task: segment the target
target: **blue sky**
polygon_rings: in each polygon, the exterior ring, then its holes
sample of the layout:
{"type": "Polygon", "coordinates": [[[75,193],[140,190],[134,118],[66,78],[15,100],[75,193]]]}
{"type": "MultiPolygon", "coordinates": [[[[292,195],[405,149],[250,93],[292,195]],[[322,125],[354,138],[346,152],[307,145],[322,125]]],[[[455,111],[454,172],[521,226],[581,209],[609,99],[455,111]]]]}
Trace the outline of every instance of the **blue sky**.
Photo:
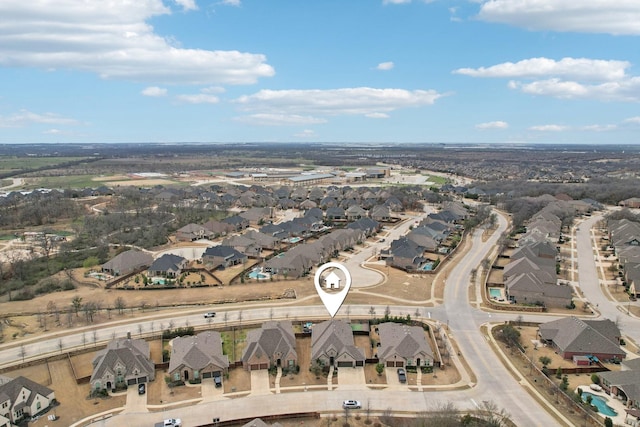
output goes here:
{"type": "Polygon", "coordinates": [[[1,0],[0,9],[0,143],[90,142],[319,142],[569,143],[634,144],[640,142],[640,0],[330,0],[314,1],[290,0],[1,0]]]}

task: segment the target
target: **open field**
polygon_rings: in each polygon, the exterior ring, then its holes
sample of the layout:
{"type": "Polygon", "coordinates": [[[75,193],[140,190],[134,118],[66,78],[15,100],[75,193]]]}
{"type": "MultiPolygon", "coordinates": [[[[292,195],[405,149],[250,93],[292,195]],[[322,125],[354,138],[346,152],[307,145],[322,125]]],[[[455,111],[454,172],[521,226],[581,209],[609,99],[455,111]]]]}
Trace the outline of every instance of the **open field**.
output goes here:
{"type": "Polygon", "coordinates": [[[0,173],[4,173],[12,171],[28,169],[33,169],[43,167],[53,167],[53,166],[72,161],[79,161],[84,159],[88,159],[88,157],[12,157],[0,157],[0,173]]]}

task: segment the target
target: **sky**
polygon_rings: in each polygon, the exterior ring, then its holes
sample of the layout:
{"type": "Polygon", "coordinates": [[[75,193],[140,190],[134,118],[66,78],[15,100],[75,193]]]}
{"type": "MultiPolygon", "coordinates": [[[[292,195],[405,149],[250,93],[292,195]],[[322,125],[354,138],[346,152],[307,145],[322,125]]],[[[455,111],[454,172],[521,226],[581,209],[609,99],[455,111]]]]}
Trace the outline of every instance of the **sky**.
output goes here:
{"type": "Polygon", "coordinates": [[[110,0],[0,0],[0,143],[236,142],[441,143],[505,143],[640,144],[640,0],[110,0]]]}

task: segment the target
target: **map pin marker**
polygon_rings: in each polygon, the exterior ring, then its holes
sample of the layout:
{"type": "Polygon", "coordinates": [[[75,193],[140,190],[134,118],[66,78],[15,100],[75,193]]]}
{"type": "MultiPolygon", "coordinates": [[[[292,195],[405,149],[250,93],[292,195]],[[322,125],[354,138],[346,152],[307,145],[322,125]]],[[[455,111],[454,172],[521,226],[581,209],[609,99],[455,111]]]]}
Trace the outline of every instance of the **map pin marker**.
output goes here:
{"type": "Polygon", "coordinates": [[[349,272],[345,266],[336,262],[328,262],[319,267],[315,274],[314,281],[315,288],[330,316],[334,317],[343,303],[351,286],[351,277],[349,272]],[[323,271],[329,269],[339,269],[343,274],[345,279],[343,284],[339,275],[334,272],[330,272],[324,279],[326,288],[340,291],[334,292],[328,292],[322,288],[321,281],[323,271]]]}

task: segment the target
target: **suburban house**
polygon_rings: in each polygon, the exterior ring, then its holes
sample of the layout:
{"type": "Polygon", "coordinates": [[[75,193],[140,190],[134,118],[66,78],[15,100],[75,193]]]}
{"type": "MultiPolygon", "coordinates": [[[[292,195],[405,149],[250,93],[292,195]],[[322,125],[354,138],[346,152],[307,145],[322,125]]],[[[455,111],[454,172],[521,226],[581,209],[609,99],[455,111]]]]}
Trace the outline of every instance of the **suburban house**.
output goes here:
{"type": "Polygon", "coordinates": [[[209,247],[203,252],[202,259],[203,263],[212,268],[229,267],[245,263],[247,260],[247,256],[230,246],[222,245],[209,247]]]}
{"type": "Polygon", "coordinates": [[[177,241],[189,242],[201,239],[209,238],[209,232],[204,226],[196,224],[191,223],[186,225],[182,227],[177,230],[175,235],[177,241]]]}
{"type": "Polygon", "coordinates": [[[114,276],[122,276],[140,271],[148,268],[153,263],[153,257],[149,253],[137,250],[126,250],[113,258],[101,266],[101,271],[114,276]]]}
{"type": "Polygon", "coordinates": [[[267,369],[273,366],[292,368],[298,364],[296,348],[296,342],[291,321],[268,321],[263,323],[261,328],[249,331],[246,338],[246,346],[242,356],[242,362],[244,369],[249,370],[267,369]]]}
{"type": "Polygon", "coordinates": [[[187,336],[175,338],[172,342],[172,346],[168,373],[172,381],[182,381],[187,382],[191,380],[201,380],[216,377],[220,377],[228,372],[229,362],[228,357],[223,354],[221,336],[219,332],[213,331],[206,331],[193,336],[187,336]]]}
{"type": "Polygon", "coordinates": [[[148,270],[148,276],[155,276],[175,278],[179,276],[186,267],[188,263],[188,260],[180,256],[173,254],[164,254],[152,263],[148,270]]]}
{"type": "Polygon", "coordinates": [[[607,393],[621,400],[627,408],[627,424],[638,426],[640,423],[640,362],[640,358],[621,362],[621,371],[615,371],[599,372],[600,384],[607,393]]]}
{"type": "Polygon", "coordinates": [[[233,225],[220,221],[210,220],[203,224],[203,227],[207,230],[210,237],[214,238],[220,236],[224,236],[235,231],[235,227],[233,225]]]}
{"type": "Polygon", "coordinates": [[[363,351],[355,346],[354,336],[350,324],[345,321],[333,319],[328,321],[322,322],[314,325],[312,329],[312,340],[311,361],[319,361],[323,366],[349,367],[364,366],[365,360],[365,356],[363,351]]]}
{"type": "Polygon", "coordinates": [[[224,239],[220,245],[230,247],[247,256],[247,257],[258,258],[260,257],[262,250],[262,246],[252,239],[243,234],[244,235],[233,235],[224,239]]]}
{"type": "Polygon", "coordinates": [[[425,263],[426,259],[424,256],[425,248],[421,246],[412,240],[405,236],[392,242],[389,249],[381,251],[380,256],[386,259],[386,264],[396,268],[399,268],[407,271],[416,270],[425,263]]]}
{"type": "Polygon", "coordinates": [[[378,324],[377,329],[380,339],[380,343],[377,354],[379,361],[389,367],[422,366],[433,366],[434,359],[433,352],[426,338],[424,329],[419,326],[411,326],[390,322],[378,324]]]}
{"type": "Polygon", "coordinates": [[[573,295],[573,291],[571,285],[564,285],[552,284],[548,282],[548,275],[543,272],[527,272],[508,277],[505,283],[506,295],[508,299],[517,303],[526,304],[535,304],[550,308],[563,308],[571,305],[573,295]]]}
{"type": "Polygon", "coordinates": [[[125,388],[130,385],[149,382],[155,380],[155,365],[150,359],[150,352],[149,345],[145,340],[127,338],[110,341],[106,348],[97,352],[93,360],[93,372],[90,379],[91,389],[96,390],[110,390],[114,391],[118,388],[125,388]]]}
{"type": "Polygon", "coordinates": [[[239,216],[247,220],[251,226],[256,226],[269,221],[273,218],[273,209],[268,207],[253,207],[246,211],[239,214],[239,216]]]}
{"type": "Polygon", "coordinates": [[[576,356],[592,356],[601,360],[624,359],[626,354],[620,347],[620,331],[613,321],[608,319],[602,320],[584,320],[573,317],[569,317],[541,324],[538,330],[538,334],[542,342],[552,346],[565,359],[572,359],[576,356]]]}
{"type": "Polygon", "coordinates": [[[51,406],[55,404],[55,395],[54,391],[31,380],[23,376],[12,379],[4,377],[4,381],[0,380],[0,426],[7,427],[19,424],[25,419],[36,415],[46,410],[51,406]]]}
{"type": "Polygon", "coordinates": [[[222,222],[230,225],[233,227],[233,231],[238,232],[239,232],[250,226],[249,220],[238,215],[233,215],[233,216],[223,219],[222,222]]]}

